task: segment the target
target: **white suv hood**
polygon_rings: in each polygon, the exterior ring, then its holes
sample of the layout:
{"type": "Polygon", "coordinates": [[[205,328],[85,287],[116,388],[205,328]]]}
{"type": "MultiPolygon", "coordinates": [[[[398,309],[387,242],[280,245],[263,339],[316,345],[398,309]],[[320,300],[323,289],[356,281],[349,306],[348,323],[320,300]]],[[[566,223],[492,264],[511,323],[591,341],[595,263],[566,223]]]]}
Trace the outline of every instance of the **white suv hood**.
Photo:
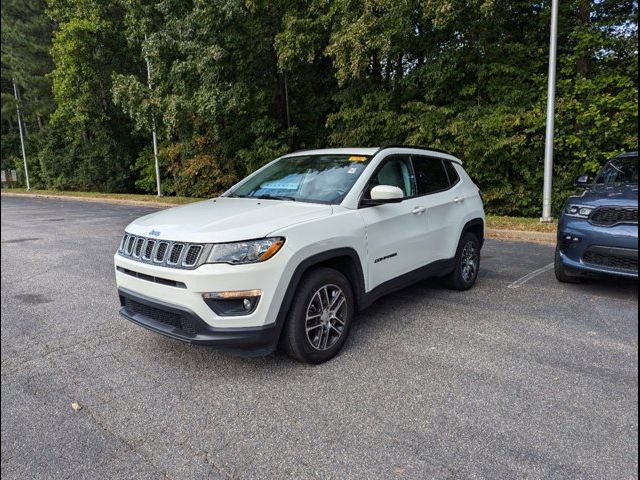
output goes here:
{"type": "Polygon", "coordinates": [[[238,241],[264,237],[273,232],[291,225],[331,215],[333,209],[330,205],[274,200],[222,197],[164,210],[139,218],[127,226],[127,232],[142,236],[183,242],[204,243],[214,243],[238,241]]]}

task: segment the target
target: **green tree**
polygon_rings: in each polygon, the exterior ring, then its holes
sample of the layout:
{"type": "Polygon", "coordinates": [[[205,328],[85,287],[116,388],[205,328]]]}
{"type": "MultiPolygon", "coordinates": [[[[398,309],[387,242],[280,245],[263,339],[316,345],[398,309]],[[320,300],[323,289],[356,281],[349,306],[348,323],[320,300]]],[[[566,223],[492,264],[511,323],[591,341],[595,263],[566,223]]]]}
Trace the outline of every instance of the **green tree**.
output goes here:
{"type": "MultiPolygon", "coordinates": [[[[41,1],[9,1],[2,4],[3,93],[2,160],[16,158],[15,104],[9,95],[12,77],[20,76],[33,159],[38,160],[40,184],[60,188],[155,191],[150,132],[154,119],[158,129],[164,193],[202,196],[220,193],[238,179],[283,152],[299,148],[396,143],[424,144],[448,150],[460,157],[484,193],[489,212],[537,216],[541,204],[550,3],[521,0],[304,0],[297,2],[255,0],[206,2],[163,0],[48,0],[47,19],[41,1]],[[147,58],[151,66],[151,89],[147,81],[147,58]]],[[[554,194],[556,209],[570,191],[573,177],[583,171],[593,173],[606,159],[622,150],[637,149],[638,107],[637,0],[568,0],[560,3],[554,194]]]]}
{"type": "Polygon", "coordinates": [[[45,13],[45,2],[41,0],[8,0],[1,3],[1,30],[2,65],[1,76],[2,108],[2,169],[18,169],[23,180],[23,164],[20,151],[17,122],[16,103],[14,92],[18,93],[22,119],[25,134],[28,138],[26,142],[28,154],[31,183],[37,186],[41,183],[40,172],[35,158],[42,135],[42,131],[53,108],[50,82],[46,75],[51,69],[52,64],[49,52],[53,27],[52,23],[45,13]]]}
{"type": "Polygon", "coordinates": [[[136,152],[140,147],[140,139],[132,133],[131,123],[113,103],[111,96],[111,77],[114,72],[129,72],[134,66],[137,52],[131,51],[122,30],[124,15],[123,9],[117,4],[110,2],[76,0],[72,1],[50,0],[48,12],[57,24],[51,50],[54,66],[50,75],[57,107],[51,118],[50,127],[53,131],[47,144],[46,155],[39,156],[52,187],[122,191],[131,189],[133,181],[131,167],[136,152]]]}

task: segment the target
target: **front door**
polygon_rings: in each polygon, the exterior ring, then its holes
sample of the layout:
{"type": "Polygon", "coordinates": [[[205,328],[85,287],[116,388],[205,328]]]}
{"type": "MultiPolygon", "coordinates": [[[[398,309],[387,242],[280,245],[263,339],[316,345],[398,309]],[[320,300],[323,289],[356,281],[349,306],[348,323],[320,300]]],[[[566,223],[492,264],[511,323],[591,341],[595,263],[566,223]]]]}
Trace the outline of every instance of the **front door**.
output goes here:
{"type": "Polygon", "coordinates": [[[366,229],[368,253],[368,291],[387,281],[421,267],[424,263],[426,245],[424,239],[426,232],[426,210],[421,199],[415,197],[416,185],[409,157],[404,155],[394,155],[384,159],[372,177],[362,196],[367,199],[373,186],[388,185],[399,187],[407,198],[400,202],[360,208],[359,212],[363,219],[366,229]]]}

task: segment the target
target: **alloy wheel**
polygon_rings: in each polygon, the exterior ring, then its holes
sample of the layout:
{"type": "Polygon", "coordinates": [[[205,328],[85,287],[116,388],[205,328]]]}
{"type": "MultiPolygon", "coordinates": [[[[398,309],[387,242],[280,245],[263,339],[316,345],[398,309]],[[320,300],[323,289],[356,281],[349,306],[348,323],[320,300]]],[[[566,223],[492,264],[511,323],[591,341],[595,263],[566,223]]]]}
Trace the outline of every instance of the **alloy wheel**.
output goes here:
{"type": "Polygon", "coordinates": [[[306,310],[306,317],[305,321],[306,335],[309,342],[314,349],[322,351],[329,349],[339,340],[345,329],[348,307],[345,295],[341,288],[333,284],[329,284],[321,287],[313,294],[306,310]]]}
{"type": "Polygon", "coordinates": [[[478,267],[478,263],[479,257],[477,249],[472,241],[468,241],[464,246],[461,257],[461,274],[464,281],[468,283],[474,280],[478,267]]]}

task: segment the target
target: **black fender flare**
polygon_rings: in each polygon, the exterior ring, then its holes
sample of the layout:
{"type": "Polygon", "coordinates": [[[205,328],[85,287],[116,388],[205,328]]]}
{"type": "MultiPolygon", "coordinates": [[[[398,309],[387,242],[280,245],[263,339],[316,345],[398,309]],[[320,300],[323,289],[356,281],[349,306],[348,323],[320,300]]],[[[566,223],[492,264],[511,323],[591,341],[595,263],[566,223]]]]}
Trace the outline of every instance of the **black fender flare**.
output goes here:
{"type": "Polygon", "coordinates": [[[306,258],[298,264],[294,271],[288,284],[276,318],[276,325],[280,333],[285,323],[286,318],[295,295],[299,283],[305,273],[315,266],[330,260],[347,256],[353,261],[354,272],[348,277],[353,286],[356,304],[356,310],[358,310],[357,306],[361,303],[365,292],[364,275],[361,260],[356,250],[350,247],[343,247],[324,251],[306,258]]]}
{"type": "Polygon", "coordinates": [[[485,228],[486,228],[484,220],[481,218],[476,218],[467,222],[464,226],[461,232],[460,239],[468,231],[473,228],[478,226],[482,228],[482,233],[479,239],[481,248],[484,244],[485,232],[485,228]]]}

